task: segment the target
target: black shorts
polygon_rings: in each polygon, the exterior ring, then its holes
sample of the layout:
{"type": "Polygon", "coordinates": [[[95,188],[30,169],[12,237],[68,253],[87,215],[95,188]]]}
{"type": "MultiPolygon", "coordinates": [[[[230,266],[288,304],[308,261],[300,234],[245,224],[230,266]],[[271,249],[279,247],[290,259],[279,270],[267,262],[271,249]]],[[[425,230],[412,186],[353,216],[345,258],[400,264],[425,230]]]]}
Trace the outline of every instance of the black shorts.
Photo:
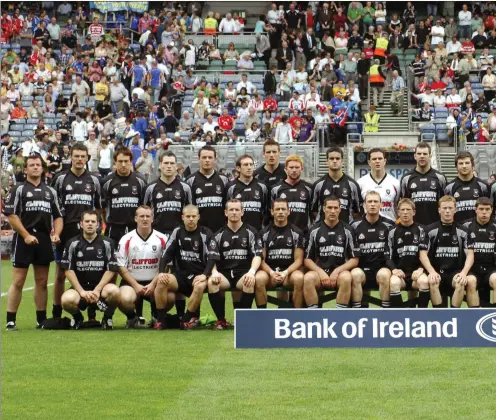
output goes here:
{"type": "Polygon", "coordinates": [[[54,261],[54,253],[49,233],[30,231],[30,234],[34,236],[38,239],[38,245],[27,245],[20,234],[14,232],[12,244],[12,258],[13,266],[17,268],[27,268],[31,265],[38,266],[49,266],[52,261],[54,261]]]}
{"type": "Polygon", "coordinates": [[[218,271],[229,281],[231,289],[236,289],[237,284],[241,278],[248,270],[239,270],[233,269],[235,270],[230,270],[218,271]]]}
{"type": "Polygon", "coordinates": [[[472,267],[471,273],[468,273],[474,275],[477,279],[477,284],[478,288],[484,289],[488,289],[489,287],[489,281],[492,274],[496,274],[496,270],[493,268],[480,266],[478,267],[472,267]]]}
{"type": "Polygon", "coordinates": [[[454,276],[460,272],[458,271],[454,271],[456,272],[440,272],[441,279],[440,282],[439,287],[441,294],[446,294],[451,295],[453,292],[453,280],[454,276]]]}
{"type": "MultiPolygon", "coordinates": [[[[149,302],[151,302],[153,299],[153,295],[151,296],[138,296],[138,299],[141,299],[140,298],[149,302]]],[[[128,282],[123,279],[121,279],[121,283],[120,281],[119,287],[127,286],[131,287],[128,282]]],[[[149,285],[152,281],[152,280],[148,281],[139,281],[138,283],[143,286],[145,286],[149,285]]]]}
{"type": "Polygon", "coordinates": [[[370,290],[377,289],[378,287],[377,278],[377,274],[380,269],[381,268],[362,268],[362,269],[365,274],[365,278],[366,278],[365,282],[362,287],[365,290],[370,290]]]}
{"type": "Polygon", "coordinates": [[[65,246],[68,241],[73,238],[80,235],[80,223],[69,223],[63,225],[63,230],[60,237],[60,242],[56,248],[55,259],[57,263],[60,264],[65,246]]]}
{"type": "Polygon", "coordinates": [[[190,297],[193,291],[193,279],[198,275],[196,274],[187,274],[176,271],[174,271],[173,274],[174,275],[176,279],[178,284],[178,288],[177,293],[180,293],[188,297],[190,297]]]}
{"type": "Polygon", "coordinates": [[[105,236],[110,238],[114,240],[115,244],[116,245],[117,245],[122,237],[129,232],[137,228],[135,223],[132,224],[125,225],[115,224],[111,224],[107,225],[104,234],[105,236]]]}

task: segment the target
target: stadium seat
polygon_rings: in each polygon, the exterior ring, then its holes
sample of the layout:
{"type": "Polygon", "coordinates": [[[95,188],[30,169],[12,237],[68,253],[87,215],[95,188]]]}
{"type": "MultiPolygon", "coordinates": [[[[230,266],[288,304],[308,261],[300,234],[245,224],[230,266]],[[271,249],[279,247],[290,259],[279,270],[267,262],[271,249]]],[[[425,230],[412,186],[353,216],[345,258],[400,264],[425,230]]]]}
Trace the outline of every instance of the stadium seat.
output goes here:
{"type": "Polygon", "coordinates": [[[421,139],[424,141],[433,141],[436,137],[436,128],[434,124],[427,124],[422,127],[421,132],[421,139]]]}
{"type": "Polygon", "coordinates": [[[478,83],[480,82],[480,78],[479,75],[476,75],[472,74],[470,75],[469,76],[469,80],[471,83],[476,82],[474,83],[478,83]]]}
{"type": "Polygon", "coordinates": [[[442,142],[448,141],[448,129],[447,129],[445,124],[437,124],[436,127],[436,137],[437,141],[444,141],[442,142]]]}

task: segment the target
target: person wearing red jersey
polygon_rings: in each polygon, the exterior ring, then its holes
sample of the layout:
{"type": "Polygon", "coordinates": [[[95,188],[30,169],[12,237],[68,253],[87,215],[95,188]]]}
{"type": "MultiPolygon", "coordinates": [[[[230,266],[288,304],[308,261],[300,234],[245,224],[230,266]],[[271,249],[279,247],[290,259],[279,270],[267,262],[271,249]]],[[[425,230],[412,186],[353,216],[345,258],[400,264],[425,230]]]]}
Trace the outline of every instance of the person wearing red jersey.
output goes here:
{"type": "Polygon", "coordinates": [[[266,98],[263,103],[264,112],[266,110],[268,110],[272,112],[276,112],[278,108],[278,106],[277,102],[273,97],[271,93],[268,93],[266,98]]]}
{"type": "Polygon", "coordinates": [[[293,114],[289,119],[289,124],[292,126],[293,130],[296,128],[297,120],[300,124],[301,127],[302,119],[299,115],[299,113],[296,109],[295,111],[294,109],[293,114]]]}
{"type": "Polygon", "coordinates": [[[223,108],[223,113],[221,117],[219,117],[218,122],[219,127],[224,131],[230,131],[233,129],[234,125],[234,121],[232,117],[228,114],[228,112],[227,108],[223,108]]]}
{"type": "Polygon", "coordinates": [[[94,44],[102,38],[105,32],[105,31],[103,27],[99,22],[98,16],[93,19],[93,23],[89,26],[88,31],[90,37],[94,44]]]}

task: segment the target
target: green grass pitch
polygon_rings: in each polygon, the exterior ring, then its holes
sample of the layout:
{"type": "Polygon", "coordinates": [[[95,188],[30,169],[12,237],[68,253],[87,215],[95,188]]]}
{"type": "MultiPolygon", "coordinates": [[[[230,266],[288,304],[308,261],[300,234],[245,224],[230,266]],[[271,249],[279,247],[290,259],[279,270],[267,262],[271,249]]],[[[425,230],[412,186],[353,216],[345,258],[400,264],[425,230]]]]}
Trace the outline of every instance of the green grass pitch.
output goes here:
{"type": "MultiPolygon", "coordinates": [[[[494,419],[496,407],[495,392],[496,355],[493,349],[385,349],[233,350],[233,331],[140,331],[123,329],[125,318],[120,314],[115,316],[116,331],[36,331],[32,289],[24,292],[18,316],[18,332],[2,333],[2,419],[17,419],[165,419],[169,420],[309,419],[494,419]]],[[[2,293],[6,293],[11,281],[11,264],[2,260],[2,293]]],[[[6,296],[2,296],[2,331],[5,317],[6,296]]],[[[213,313],[206,298],[201,314],[213,313]]],[[[31,272],[25,287],[32,287],[33,280],[31,272]]],[[[228,310],[228,319],[232,319],[232,310],[228,310]]],[[[150,312],[145,304],[145,315],[150,312]]]]}

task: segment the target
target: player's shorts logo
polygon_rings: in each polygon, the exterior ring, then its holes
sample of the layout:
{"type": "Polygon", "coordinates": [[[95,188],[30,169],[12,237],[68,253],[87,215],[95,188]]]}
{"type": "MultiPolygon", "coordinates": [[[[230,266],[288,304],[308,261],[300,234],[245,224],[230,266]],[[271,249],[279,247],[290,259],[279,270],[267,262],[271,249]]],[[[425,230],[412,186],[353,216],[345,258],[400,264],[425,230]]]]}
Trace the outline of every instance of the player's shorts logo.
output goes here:
{"type": "Polygon", "coordinates": [[[96,252],[97,258],[103,258],[103,250],[101,249],[97,249],[97,254],[96,252]]]}
{"type": "Polygon", "coordinates": [[[222,187],[220,185],[216,185],[216,192],[217,194],[221,194],[222,192],[222,187]]]}
{"type": "Polygon", "coordinates": [[[416,183],[412,183],[410,186],[411,189],[413,189],[417,188],[417,184],[416,183]]]}
{"type": "Polygon", "coordinates": [[[479,320],[476,325],[476,330],[480,337],[491,342],[496,342],[496,312],[486,315],[479,320]]]}
{"type": "Polygon", "coordinates": [[[257,190],[255,190],[254,193],[254,198],[256,199],[260,199],[260,192],[257,190]]]}
{"type": "Polygon", "coordinates": [[[197,241],[193,241],[192,246],[195,251],[198,251],[199,249],[199,242],[197,241]]]}
{"type": "Polygon", "coordinates": [[[341,235],[337,235],[336,238],[336,242],[339,244],[343,244],[343,236],[341,235]]]}
{"type": "Polygon", "coordinates": [[[117,188],[113,188],[112,193],[113,194],[118,194],[118,189],[117,188]]]}
{"type": "Polygon", "coordinates": [[[379,239],[385,239],[385,231],[381,230],[380,232],[379,230],[379,239]]]}
{"type": "Polygon", "coordinates": [[[248,243],[248,242],[247,238],[243,238],[241,242],[241,246],[245,248],[247,247],[248,243]]]}
{"type": "Polygon", "coordinates": [[[306,195],[305,191],[301,191],[300,194],[300,198],[301,200],[305,200],[306,199],[306,195]]]}
{"type": "Polygon", "coordinates": [[[437,188],[436,181],[432,180],[430,184],[430,188],[435,190],[437,188]]]}
{"type": "Polygon", "coordinates": [[[92,188],[90,184],[86,184],[85,187],[85,192],[89,192],[88,193],[92,192],[92,188]]]}
{"type": "Polygon", "coordinates": [[[175,190],[174,195],[176,199],[180,199],[181,198],[181,194],[179,190],[175,190]]]}
{"type": "Polygon", "coordinates": [[[157,251],[157,246],[156,245],[152,245],[152,251],[155,252],[157,251]]]}
{"type": "Polygon", "coordinates": [[[138,191],[137,186],[132,186],[132,187],[131,191],[133,195],[137,195],[138,193],[138,191]]]}

